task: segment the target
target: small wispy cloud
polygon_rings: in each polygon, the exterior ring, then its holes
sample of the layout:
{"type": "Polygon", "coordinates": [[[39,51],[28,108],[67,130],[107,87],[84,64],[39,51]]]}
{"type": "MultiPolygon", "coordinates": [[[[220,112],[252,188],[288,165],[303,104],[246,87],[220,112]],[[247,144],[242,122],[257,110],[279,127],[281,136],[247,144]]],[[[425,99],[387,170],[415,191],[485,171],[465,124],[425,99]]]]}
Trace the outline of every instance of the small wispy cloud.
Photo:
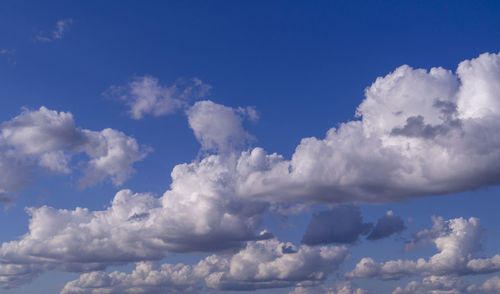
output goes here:
{"type": "Polygon", "coordinates": [[[7,61],[8,62],[15,65],[16,63],[15,59],[14,58],[16,50],[12,49],[1,48],[0,51],[0,55],[5,57],[5,58],[7,61]]]}
{"type": "Polygon", "coordinates": [[[3,55],[10,55],[14,54],[15,50],[11,49],[0,49],[0,54],[3,55]]]}
{"type": "Polygon", "coordinates": [[[64,35],[68,32],[70,27],[74,20],[70,19],[60,19],[62,20],[58,20],[56,24],[54,29],[49,33],[44,32],[40,32],[36,35],[35,40],[38,42],[53,42],[53,41],[62,39],[64,35]]]}

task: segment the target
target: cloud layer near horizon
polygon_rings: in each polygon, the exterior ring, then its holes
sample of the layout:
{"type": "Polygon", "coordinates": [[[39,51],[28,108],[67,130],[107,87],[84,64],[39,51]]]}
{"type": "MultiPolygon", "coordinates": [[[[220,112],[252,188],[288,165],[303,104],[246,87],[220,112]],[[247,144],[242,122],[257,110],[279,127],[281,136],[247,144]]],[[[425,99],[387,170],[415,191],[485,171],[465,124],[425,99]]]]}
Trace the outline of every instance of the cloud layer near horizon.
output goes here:
{"type": "Polygon", "coordinates": [[[301,283],[306,284],[316,284],[325,279],[327,274],[338,267],[348,256],[348,250],[344,247],[315,247],[303,246],[297,249],[292,243],[284,243],[274,239],[262,241],[249,242],[244,249],[231,256],[212,255],[202,260],[193,266],[164,264],[156,268],[150,263],[139,263],[131,274],[116,272],[108,274],[101,272],[94,272],[83,275],[78,279],[67,284],[60,294],[137,293],[164,293],[166,288],[173,292],[194,293],[201,289],[204,283],[207,288],[222,290],[252,290],[265,288],[288,287],[301,283]]]}

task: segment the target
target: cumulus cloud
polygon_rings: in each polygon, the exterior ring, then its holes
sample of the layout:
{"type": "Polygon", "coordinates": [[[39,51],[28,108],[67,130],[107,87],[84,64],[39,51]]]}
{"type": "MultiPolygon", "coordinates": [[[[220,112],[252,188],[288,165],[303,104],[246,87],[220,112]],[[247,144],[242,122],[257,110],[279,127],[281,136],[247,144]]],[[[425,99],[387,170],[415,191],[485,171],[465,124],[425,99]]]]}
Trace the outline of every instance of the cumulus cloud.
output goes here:
{"type": "Polygon", "coordinates": [[[375,262],[371,257],[364,258],[358,263],[353,271],[347,273],[345,277],[354,278],[371,278],[375,277],[381,279],[397,279],[408,276],[417,275],[422,275],[426,276],[433,275],[438,276],[474,274],[494,272],[500,270],[500,256],[496,255],[490,258],[474,258],[476,253],[481,249],[480,242],[484,231],[477,218],[471,218],[467,220],[462,218],[458,218],[445,221],[441,218],[433,217],[434,225],[432,230],[425,230],[423,235],[431,235],[434,244],[439,252],[431,257],[427,260],[421,258],[416,261],[408,260],[393,260],[381,263],[375,262]]]}
{"type": "MultiPolygon", "coordinates": [[[[160,199],[147,194],[135,194],[128,190],[123,190],[117,193],[108,209],[94,212],[84,208],[77,208],[73,210],[57,209],[45,206],[26,210],[31,216],[29,231],[17,241],[5,242],[0,246],[0,263],[6,266],[36,266],[31,273],[32,278],[45,269],[54,269],[77,272],[102,269],[107,266],[147,260],[159,260],[169,252],[213,251],[222,249],[242,247],[246,241],[253,240],[267,239],[272,236],[268,231],[258,232],[262,214],[269,204],[258,202],[251,202],[236,197],[230,184],[235,172],[227,167],[233,165],[220,163],[224,160],[235,160],[229,157],[220,157],[213,155],[200,161],[176,166],[172,172],[172,186],[160,199]]],[[[4,272],[0,269],[0,277],[9,276],[12,280],[5,287],[19,282],[14,275],[4,272]]]]}
{"type": "Polygon", "coordinates": [[[483,54],[477,58],[460,63],[456,72],[434,67],[430,71],[402,66],[386,76],[378,78],[365,92],[366,97],[357,110],[358,120],[347,122],[329,130],[324,139],[306,138],[301,141],[290,160],[283,160],[268,169],[253,172],[239,183],[238,193],[267,199],[271,201],[305,201],[319,203],[363,202],[374,203],[400,201],[413,197],[457,192],[499,183],[500,141],[497,130],[500,125],[500,106],[496,98],[500,93],[500,56],[496,54],[483,54]]]}
{"type": "MultiPolygon", "coordinates": [[[[255,113],[248,109],[231,108],[208,101],[197,102],[186,111],[189,123],[202,147],[207,153],[191,162],[177,165],[171,173],[172,184],[162,197],[158,198],[125,190],[117,193],[110,207],[99,212],[81,208],[65,210],[44,207],[28,209],[31,216],[29,232],[16,241],[3,243],[0,249],[0,263],[6,267],[18,268],[19,278],[30,279],[25,273],[55,269],[79,272],[102,269],[109,265],[160,259],[170,252],[209,251],[243,247],[246,242],[271,238],[270,232],[259,233],[263,213],[270,207],[285,207],[299,202],[304,204],[323,203],[331,204],[360,202],[373,203],[396,201],[433,194],[444,194],[498,183],[500,173],[500,137],[497,131],[500,124],[500,106],[495,97],[499,96],[500,55],[484,54],[475,59],[462,62],[455,73],[441,68],[434,68],[429,71],[403,66],[386,76],[379,78],[366,91],[366,98],[358,108],[359,120],[350,121],[328,131],[324,139],[304,138],[289,161],[277,153],[268,153],[261,148],[240,151],[249,134],[240,126],[244,117],[255,118],[255,113]],[[26,266],[32,267],[31,271],[21,271],[26,266]]],[[[97,132],[68,127],[59,121],[72,121],[63,113],[47,115],[56,119],[41,120],[48,130],[31,127],[26,129],[33,144],[25,144],[22,133],[5,134],[2,140],[11,142],[5,154],[0,155],[1,165],[28,167],[15,155],[19,152],[33,158],[28,162],[54,171],[66,172],[68,158],[63,156],[77,151],[86,153],[91,159],[81,184],[92,183],[106,175],[118,183],[128,175],[119,165],[107,168],[116,161],[124,147],[113,149],[110,142],[136,150],[133,143],[125,135],[113,130],[97,132]]],[[[431,233],[421,233],[421,241],[430,240],[440,252],[427,260],[407,260],[378,263],[369,258],[361,261],[349,275],[359,277],[397,278],[414,274],[435,275],[476,273],[496,271],[497,258],[483,259],[475,257],[482,232],[477,218],[444,221],[438,219],[431,233]]],[[[401,229],[397,219],[386,215],[372,237],[376,239],[401,229]]],[[[233,284],[230,272],[213,277],[208,284],[221,289],[233,284]]],[[[270,281],[253,276],[252,282],[238,287],[263,287],[270,281]]],[[[5,270],[0,277],[9,277],[9,284],[15,284],[17,277],[5,270]]],[[[137,112],[138,118],[154,110],[148,106],[137,112]]],[[[163,94],[153,94],[152,105],[163,99],[163,94]]]]}
{"type": "Polygon", "coordinates": [[[208,100],[197,102],[187,110],[188,122],[190,127],[193,131],[195,136],[200,143],[203,150],[208,150],[217,151],[220,153],[225,153],[232,150],[238,149],[243,146],[247,141],[252,139],[253,137],[245,131],[242,125],[242,115],[247,115],[252,119],[257,119],[254,113],[242,108],[236,109],[218,104],[208,100]]]}
{"type": "MultiPolygon", "coordinates": [[[[324,139],[304,138],[296,148],[290,160],[265,152],[259,157],[274,163],[263,168],[244,171],[235,183],[235,191],[239,196],[272,202],[343,203],[381,203],[405,200],[414,197],[453,193],[500,183],[500,137],[497,130],[500,125],[500,105],[495,97],[500,96],[500,54],[483,54],[476,58],[461,62],[455,72],[438,67],[428,70],[411,68],[405,64],[384,77],[379,77],[365,92],[366,97],[357,110],[358,120],[349,121],[329,130],[324,139]]],[[[242,115],[251,118],[256,115],[247,109],[230,108],[207,101],[200,101],[187,110],[188,120],[203,149],[221,152],[221,148],[231,149],[248,139],[249,135],[241,127],[242,115]]],[[[135,112],[136,119],[160,107],[145,106],[147,110],[135,112]]],[[[163,92],[154,79],[152,86],[154,94],[163,92]]],[[[241,159],[245,160],[251,151],[241,153],[241,159]]],[[[148,105],[156,105],[157,98],[152,98],[148,105]]],[[[158,98],[160,94],[143,95],[158,98]]],[[[256,153],[261,154],[263,149],[258,148],[256,153]]]]}
{"type": "Polygon", "coordinates": [[[95,272],[84,274],[78,279],[67,283],[61,293],[65,294],[130,293],[176,293],[180,292],[191,293],[201,289],[203,284],[209,288],[221,290],[253,290],[263,288],[288,287],[300,283],[316,283],[325,279],[327,274],[338,267],[348,257],[348,250],[344,247],[312,247],[304,246],[297,248],[291,243],[280,242],[275,239],[261,241],[249,242],[245,248],[233,255],[212,255],[191,266],[179,264],[175,265],[165,264],[155,268],[151,263],[138,263],[135,270],[130,274],[115,272],[108,274],[101,272],[95,272]]]}
{"type": "Polygon", "coordinates": [[[89,159],[84,175],[80,182],[82,186],[92,185],[107,178],[111,179],[115,185],[120,185],[134,172],[132,165],[146,156],[147,148],[140,147],[136,140],[119,131],[107,128],[101,131],[92,131],[76,127],[71,112],[59,112],[42,107],[37,110],[25,110],[19,115],[10,120],[0,124],[0,176],[0,199],[4,200],[12,197],[11,194],[18,191],[30,183],[32,171],[37,167],[56,173],[71,173],[70,160],[73,155],[80,153],[86,154],[89,159]]]}
{"type": "Polygon", "coordinates": [[[197,78],[187,80],[179,79],[171,86],[165,86],[160,84],[157,78],[150,76],[138,76],[125,86],[112,86],[105,94],[112,97],[117,97],[125,102],[129,108],[129,113],[132,119],[142,119],[145,115],[150,114],[154,116],[159,116],[173,113],[178,110],[187,107],[190,101],[205,97],[208,95],[212,87],[197,78]]]}
{"type": "Polygon", "coordinates": [[[327,211],[323,211],[314,213],[311,220],[301,241],[303,244],[312,245],[334,243],[355,243],[361,235],[369,233],[372,228],[372,224],[367,223],[363,223],[360,209],[356,206],[339,206],[327,211]]]}
{"type": "Polygon", "coordinates": [[[493,277],[485,281],[481,286],[472,288],[473,289],[477,289],[478,287],[480,291],[488,293],[500,293],[500,277],[496,276],[497,277],[493,277]]]}
{"type": "Polygon", "coordinates": [[[68,32],[73,21],[72,19],[60,19],[62,20],[58,20],[53,31],[49,33],[41,32],[36,35],[35,40],[39,42],[51,42],[57,40],[62,39],[64,35],[68,32]]]}
{"type": "Polygon", "coordinates": [[[470,292],[469,289],[472,289],[473,286],[469,286],[462,280],[456,277],[442,276],[431,276],[423,278],[422,282],[412,281],[408,283],[405,287],[397,287],[391,294],[450,294],[473,293],[478,293],[476,292],[470,292]]]}

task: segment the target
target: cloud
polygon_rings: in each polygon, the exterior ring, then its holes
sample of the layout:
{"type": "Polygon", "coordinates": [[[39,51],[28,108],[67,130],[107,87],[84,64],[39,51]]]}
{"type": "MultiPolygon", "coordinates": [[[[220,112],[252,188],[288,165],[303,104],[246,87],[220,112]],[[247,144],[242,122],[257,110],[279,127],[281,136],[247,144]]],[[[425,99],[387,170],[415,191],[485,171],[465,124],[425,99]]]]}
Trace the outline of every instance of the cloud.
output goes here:
{"type": "Polygon", "coordinates": [[[500,256],[496,255],[491,258],[473,258],[480,248],[480,243],[484,230],[480,225],[479,219],[475,218],[466,219],[458,218],[445,221],[441,218],[433,218],[434,224],[432,230],[426,230],[421,234],[417,234],[420,238],[424,235],[431,236],[432,241],[439,252],[431,257],[427,260],[421,258],[416,261],[408,260],[393,260],[381,263],[377,263],[371,257],[364,258],[358,263],[353,271],[346,273],[345,277],[352,278],[364,278],[397,279],[408,276],[417,275],[429,276],[468,275],[473,274],[494,272],[500,270],[500,256]]]}
{"type": "MultiPolygon", "coordinates": [[[[268,154],[260,148],[254,149],[262,160],[274,162],[264,168],[246,169],[235,182],[235,192],[242,197],[272,202],[337,204],[344,203],[384,203],[431,195],[450,194],[500,183],[500,137],[496,131],[500,126],[500,105],[495,97],[500,96],[500,54],[483,54],[476,58],[461,62],[455,72],[441,68],[417,69],[404,65],[384,77],[379,77],[365,92],[365,99],[358,108],[356,113],[359,119],[349,121],[329,130],[324,139],[304,138],[296,148],[290,161],[276,154],[268,154]]],[[[249,137],[241,126],[242,116],[255,117],[252,111],[230,108],[207,101],[200,101],[187,110],[189,122],[203,149],[225,153],[221,148],[228,149],[235,148],[249,137]]],[[[136,119],[161,107],[153,107],[161,98],[164,87],[157,86],[157,80],[149,78],[152,90],[153,94],[137,95],[151,97],[144,109],[133,112],[136,119]]],[[[245,161],[252,150],[240,154],[241,161],[245,161]]],[[[141,99],[127,98],[132,106],[141,99]]]]}
{"type": "Polygon", "coordinates": [[[406,228],[403,221],[399,216],[395,216],[392,211],[388,211],[386,215],[380,218],[375,226],[371,223],[364,223],[361,214],[359,207],[351,205],[342,205],[327,211],[323,211],[314,213],[310,222],[307,227],[301,242],[304,244],[311,245],[335,243],[348,243],[352,244],[358,241],[362,235],[368,235],[367,240],[379,240],[390,236],[395,233],[403,231],[406,228]]]}
{"type": "Polygon", "coordinates": [[[72,26],[73,20],[71,19],[60,19],[62,20],[58,20],[53,31],[49,34],[47,34],[43,32],[38,33],[35,38],[36,41],[41,42],[53,42],[53,41],[62,39],[65,34],[69,31],[71,24],[72,26]]]}
{"type": "Polygon", "coordinates": [[[456,277],[442,276],[431,276],[423,278],[422,282],[412,281],[408,283],[405,287],[397,287],[391,294],[426,294],[433,293],[437,294],[441,293],[446,294],[477,293],[477,291],[473,292],[469,291],[473,287],[466,285],[468,284],[456,277]]]}
{"type": "Polygon", "coordinates": [[[67,283],[61,293],[65,294],[130,293],[179,293],[193,293],[205,286],[209,288],[221,290],[253,290],[263,288],[288,287],[300,283],[316,283],[325,279],[327,274],[337,268],[348,257],[348,250],[344,247],[312,247],[304,246],[297,248],[291,243],[280,242],[275,239],[261,241],[249,242],[244,249],[233,255],[212,255],[191,266],[179,264],[175,265],[164,264],[156,268],[150,263],[138,263],[135,270],[130,274],[115,272],[108,274],[101,272],[84,273],[79,279],[67,283]]]}
{"type": "MultiPolygon", "coordinates": [[[[27,209],[31,217],[29,231],[17,241],[5,242],[0,246],[0,261],[2,265],[35,267],[30,276],[35,277],[40,271],[51,269],[75,272],[103,269],[108,266],[148,260],[159,260],[169,252],[217,251],[222,249],[243,247],[246,241],[267,239],[273,236],[268,232],[256,232],[261,223],[262,214],[269,204],[258,202],[250,202],[235,196],[229,184],[234,172],[220,161],[235,159],[223,158],[213,155],[200,161],[176,166],[172,172],[172,186],[160,199],[147,194],[135,194],[128,190],[123,190],[117,193],[108,209],[94,212],[84,208],[77,208],[73,210],[57,209],[45,206],[27,209]]],[[[14,275],[4,272],[0,270],[0,277],[9,276],[13,280],[3,287],[8,287],[19,282],[14,275]]],[[[18,276],[24,280],[25,276],[18,276]]]]}
{"type": "MultiPolygon", "coordinates": [[[[104,269],[108,266],[134,262],[161,260],[168,252],[216,251],[232,248],[243,248],[248,241],[269,239],[272,235],[261,229],[263,214],[271,207],[291,207],[298,202],[303,204],[378,203],[403,200],[427,195],[451,193],[498,183],[500,152],[500,137],[497,132],[500,122],[500,104],[494,99],[499,95],[500,55],[485,54],[460,64],[456,73],[436,67],[429,71],[402,66],[384,78],[379,78],[366,91],[366,98],[358,109],[359,120],[353,120],[329,131],[324,139],[304,138],[289,161],[277,153],[269,153],[258,147],[246,151],[242,145],[249,135],[241,126],[243,117],[256,117],[248,109],[232,108],[205,101],[197,102],[187,110],[188,121],[205,152],[191,162],[177,165],[171,172],[172,184],[160,198],[124,190],[117,193],[110,207],[99,212],[81,208],[68,210],[45,207],[27,209],[31,216],[29,231],[16,241],[4,242],[0,248],[0,262],[5,268],[0,279],[9,279],[8,286],[29,279],[40,272],[51,269],[80,272],[104,269]],[[407,120],[419,116],[423,118],[416,121],[407,120]],[[7,268],[17,269],[14,276],[7,268]]],[[[84,152],[90,159],[82,184],[88,184],[107,176],[118,183],[129,174],[116,162],[125,147],[138,151],[130,138],[115,130],[90,131],[68,126],[72,122],[67,113],[59,113],[41,109],[34,120],[26,114],[27,127],[6,135],[2,140],[10,142],[5,153],[1,155],[2,165],[20,167],[42,166],[52,171],[65,172],[70,160],[65,156],[78,152],[84,152]]],[[[428,233],[419,234],[421,242],[428,240],[437,246],[439,253],[426,260],[405,260],[377,263],[369,258],[362,260],[349,275],[359,277],[397,278],[410,275],[434,275],[478,273],[496,271],[497,258],[475,258],[482,232],[477,218],[444,221],[436,218],[435,227],[428,233]]],[[[234,286],[231,271],[208,283],[216,288],[247,287],[263,287],[273,281],[251,276],[253,280],[234,286]]],[[[399,229],[397,219],[388,217],[379,220],[379,227],[371,238],[381,237],[399,229]]],[[[140,116],[152,112],[140,110],[140,116]]]]}
{"type": "Polygon", "coordinates": [[[150,114],[154,116],[159,116],[173,113],[178,110],[187,107],[190,102],[207,96],[212,88],[210,85],[203,83],[200,79],[196,78],[187,80],[179,79],[171,86],[164,86],[160,84],[157,78],[150,76],[137,76],[130,83],[125,86],[111,86],[104,94],[111,97],[116,97],[125,102],[129,108],[129,114],[132,119],[142,119],[145,115],[150,114]]]}
{"type": "Polygon", "coordinates": [[[287,294],[370,294],[367,291],[358,287],[352,282],[342,282],[329,287],[325,286],[307,287],[298,287],[287,294]]]}
{"type": "Polygon", "coordinates": [[[360,208],[355,206],[339,206],[327,211],[323,211],[314,213],[311,220],[301,241],[303,244],[312,245],[334,243],[353,243],[357,241],[360,236],[368,234],[372,228],[372,224],[367,223],[363,223],[360,208]]]}
{"type": "Polygon", "coordinates": [[[380,218],[377,222],[375,226],[367,238],[369,240],[376,240],[388,237],[393,234],[400,232],[406,229],[404,222],[399,216],[395,216],[392,211],[388,211],[386,215],[380,218]]]}
{"type": "MultiPolygon", "coordinates": [[[[200,143],[203,150],[207,150],[216,151],[220,153],[226,153],[244,146],[247,141],[254,138],[244,130],[242,124],[241,108],[235,109],[208,101],[198,101],[186,111],[190,128],[193,130],[195,136],[200,143]]],[[[253,114],[250,111],[251,119],[253,114]]],[[[247,113],[246,109],[243,114],[247,113]]]]}
{"type": "Polygon", "coordinates": [[[496,276],[497,277],[493,277],[485,281],[479,288],[480,291],[488,293],[500,293],[500,277],[496,276]]]}
{"type": "Polygon", "coordinates": [[[38,110],[25,110],[19,115],[10,120],[0,124],[0,176],[0,199],[5,200],[12,197],[12,193],[19,191],[30,183],[32,172],[38,167],[56,173],[71,173],[70,160],[73,155],[83,153],[89,157],[87,166],[84,171],[84,175],[80,182],[81,186],[90,186],[109,177],[115,185],[120,185],[134,172],[132,165],[145,157],[148,152],[147,148],[141,148],[134,139],[119,131],[108,128],[98,132],[79,128],[75,126],[72,114],[68,112],[59,112],[42,107],[38,110]]]}
{"type": "Polygon", "coordinates": [[[357,110],[358,120],[349,121],[329,130],[324,139],[304,138],[295,150],[291,160],[283,160],[267,169],[252,172],[240,181],[238,192],[249,197],[266,198],[270,201],[292,202],[299,201],[330,204],[355,202],[370,203],[384,203],[431,195],[448,194],[500,183],[500,137],[496,131],[500,125],[500,105],[496,98],[500,93],[500,56],[496,54],[483,54],[477,58],[460,62],[456,73],[441,68],[415,69],[405,65],[384,77],[379,77],[365,92],[366,97],[357,110]]]}

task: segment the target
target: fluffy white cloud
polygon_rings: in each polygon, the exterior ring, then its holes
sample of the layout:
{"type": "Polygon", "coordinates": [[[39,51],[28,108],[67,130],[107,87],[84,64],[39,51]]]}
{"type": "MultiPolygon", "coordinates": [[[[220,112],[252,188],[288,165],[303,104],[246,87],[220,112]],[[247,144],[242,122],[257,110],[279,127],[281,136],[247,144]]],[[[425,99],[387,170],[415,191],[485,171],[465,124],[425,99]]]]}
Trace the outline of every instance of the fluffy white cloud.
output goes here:
{"type": "Polygon", "coordinates": [[[76,127],[71,113],[65,112],[59,112],[42,107],[38,110],[25,110],[19,115],[8,121],[4,122],[0,125],[0,176],[0,199],[6,199],[11,197],[10,193],[18,191],[29,183],[32,171],[38,166],[52,172],[61,173],[71,173],[69,164],[72,154],[85,153],[89,159],[84,175],[80,182],[84,186],[92,185],[109,177],[115,185],[121,185],[133,171],[132,165],[137,161],[142,160],[147,153],[147,149],[141,148],[134,139],[117,130],[105,129],[99,132],[83,129],[76,127]]]}
{"type": "MultiPolygon", "coordinates": [[[[306,138],[298,145],[291,159],[287,160],[277,154],[269,154],[260,148],[239,152],[249,136],[241,125],[243,117],[257,118],[250,109],[230,108],[207,101],[198,102],[187,110],[189,123],[204,150],[217,153],[175,167],[172,172],[172,185],[161,198],[124,191],[118,192],[108,210],[92,211],[85,209],[59,210],[48,207],[31,208],[30,231],[17,241],[3,243],[0,249],[0,262],[7,267],[33,267],[32,273],[52,268],[71,271],[88,271],[122,263],[161,259],[167,252],[210,251],[243,246],[247,241],[270,238],[270,233],[258,234],[262,215],[270,205],[277,208],[300,203],[386,202],[433,194],[444,194],[498,183],[500,172],[500,111],[494,101],[499,94],[500,55],[486,54],[460,64],[456,73],[435,67],[429,71],[402,66],[387,76],[379,79],[366,91],[366,98],[358,109],[359,120],[349,122],[329,131],[324,139],[306,138]]],[[[26,167],[24,160],[57,172],[67,172],[68,154],[84,152],[91,158],[82,184],[89,184],[108,176],[118,184],[129,174],[130,165],[117,163],[122,159],[130,164],[143,157],[134,140],[114,130],[95,132],[75,128],[70,114],[41,110],[21,115],[17,123],[7,124],[1,140],[10,144],[0,158],[1,166],[26,167]],[[17,124],[21,127],[15,132],[7,132],[17,124]],[[20,161],[16,153],[24,155],[20,161]]],[[[421,240],[431,240],[440,252],[428,260],[376,262],[370,259],[363,260],[350,275],[364,277],[396,278],[412,274],[441,275],[451,272],[458,274],[496,270],[496,259],[474,259],[481,233],[478,219],[438,221],[431,233],[421,233],[421,240]]],[[[137,106],[136,119],[162,108],[161,115],[172,108],[161,106],[163,99],[184,100],[163,94],[164,88],[153,82],[140,91],[126,98],[132,108],[153,89],[146,106],[137,106]]],[[[249,276],[237,287],[263,287],[272,281],[274,264],[269,262],[269,276],[249,276]]],[[[235,287],[231,271],[213,277],[208,284],[220,289],[235,287]]],[[[0,269],[0,277],[9,277],[9,284],[16,284],[16,277],[0,269]]],[[[392,230],[382,225],[382,236],[392,230]]],[[[11,185],[20,185],[23,181],[13,181],[11,185]]]]}
{"type": "Polygon", "coordinates": [[[326,203],[359,202],[377,203],[403,200],[411,197],[458,192],[498,183],[500,171],[500,137],[497,130],[500,126],[500,108],[496,98],[500,95],[500,54],[484,54],[475,59],[465,61],[460,64],[456,73],[440,68],[433,68],[429,71],[402,66],[386,76],[378,78],[366,91],[366,98],[356,110],[360,120],[350,121],[328,131],[324,139],[306,138],[299,144],[290,160],[283,160],[267,169],[253,171],[238,184],[238,193],[245,195],[277,201],[304,201],[326,203]]]}
{"type": "Polygon", "coordinates": [[[427,260],[421,258],[416,261],[408,260],[397,260],[378,263],[370,258],[363,258],[356,266],[354,270],[346,274],[346,277],[355,278],[364,278],[397,279],[407,276],[416,275],[433,275],[438,276],[475,274],[492,272],[500,270],[500,256],[497,255],[491,258],[473,258],[480,248],[480,242],[484,231],[479,223],[479,219],[475,218],[466,219],[458,218],[445,221],[441,218],[433,218],[434,224],[433,229],[423,231],[416,237],[423,241],[424,236],[431,239],[439,252],[431,257],[427,260]]]}
{"type": "Polygon", "coordinates": [[[463,281],[455,277],[441,276],[430,276],[424,278],[422,282],[412,281],[404,287],[397,287],[391,294],[452,294],[471,293],[475,293],[467,291],[472,288],[463,281]]]}
{"type": "Polygon", "coordinates": [[[298,283],[316,283],[322,281],[328,273],[336,269],[348,256],[348,250],[344,247],[312,247],[304,246],[297,248],[292,244],[272,240],[249,242],[245,248],[233,255],[212,255],[202,260],[198,264],[191,266],[179,264],[175,265],[165,264],[155,268],[151,263],[139,263],[131,274],[116,272],[108,274],[100,272],[95,272],[84,274],[78,279],[67,284],[62,291],[61,294],[134,293],[174,293],[181,292],[192,293],[201,288],[204,283],[208,288],[223,290],[247,290],[263,288],[285,287],[292,286],[298,283]]]}
{"type": "MultiPolygon", "coordinates": [[[[268,239],[272,235],[267,232],[258,233],[257,229],[261,223],[261,216],[269,204],[237,198],[230,184],[236,172],[228,167],[236,165],[223,162],[236,160],[232,158],[213,155],[194,163],[177,165],[172,172],[172,187],[159,199],[147,194],[135,194],[128,190],[123,190],[117,193],[108,209],[101,211],[92,211],[82,208],[72,210],[56,209],[47,206],[27,209],[31,216],[29,232],[17,241],[3,243],[0,248],[0,263],[7,265],[44,265],[40,270],[47,268],[78,272],[105,268],[106,266],[146,260],[159,260],[168,252],[211,251],[242,246],[248,240],[268,239]]],[[[8,275],[0,270],[0,277],[8,275]]]]}
{"type": "Polygon", "coordinates": [[[155,116],[159,116],[172,113],[179,109],[187,106],[190,101],[204,97],[209,93],[211,86],[202,82],[199,78],[194,78],[186,81],[179,78],[172,86],[164,86],[160,84],[157,78],[150,76],[135,77],[127,86],[112,86],[107,93],[108,95],[122,99],[130,107],[129,114],[134,119],[140,119],[147,114],[151,114],[155,116]]]}
{"type": "Polygon", "coordinates": [[[479,287],[478,287],[480,291],[488,293],[500,293],[500,277],[496,276],[497,277],[493,277],[487,280],[479,287]]]}
{"type": "Polygon", "coordinates": [[[200,143],[203,150],[208,150],[217,151],[220,153],[226,153],[244,146],[245,142],[253,138],[243,129],[242,122],[242,115],[248,115],[252,119],[258,119],[251,113],[241,109],[235,109],[215,103],[211,101],[199,101],[187,110],[189,126],[193,131],[195,136],[200,143]]]}
{"type": "Polygon", "coordinates": [[[116,271],[109,274],[102,272],[92,272],[81,275],[77,280],[67,283],[60,294],[98,294],[102,293],[111,294],[146,293],[150,294],[173,293],[197,293],[201,286],[202,278],[196,270],[191,266],[179,264],[175,265],[166,264],[156,267],[151,263],[147,262],[143,262],[137,264],[132,273],[128,274],[116,271]]]}

